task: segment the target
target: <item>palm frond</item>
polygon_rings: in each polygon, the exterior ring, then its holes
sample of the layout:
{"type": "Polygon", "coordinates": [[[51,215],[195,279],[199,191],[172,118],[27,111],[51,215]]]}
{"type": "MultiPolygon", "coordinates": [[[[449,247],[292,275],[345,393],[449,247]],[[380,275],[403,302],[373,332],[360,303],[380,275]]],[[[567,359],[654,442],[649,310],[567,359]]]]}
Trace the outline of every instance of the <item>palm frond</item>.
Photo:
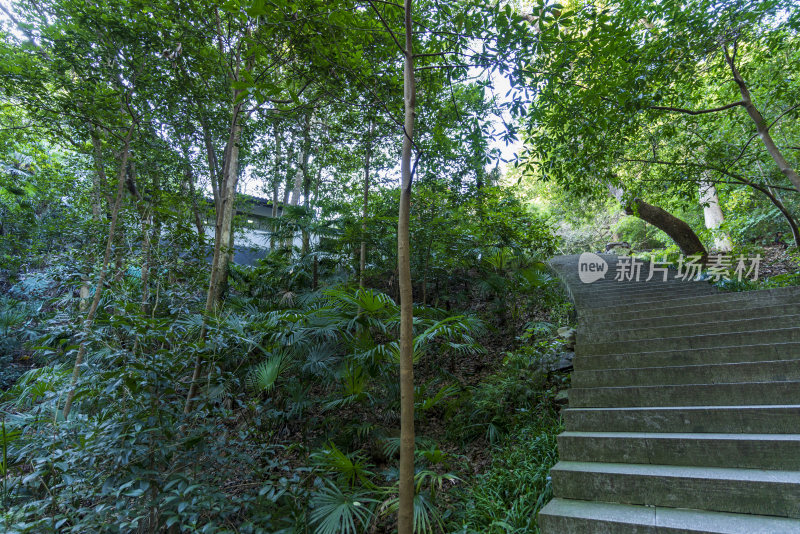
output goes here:
{"type": "Polygon", "coordinates": [[[252,367],[247,376],[246,382],[248,386],[254,393],[259,394],[270,391],[274,386],[280,374],[287,367],[288,359],[282,354],[274,354],[267,359],[252,367]]]}
{"type": "Polygon", "coordinates": [[[376,501],[368,497],[366,492],[343,492],[335,485],[328,482],[324,488],[314,494],[311,499],[311,508],[310,519],[312,524],[316,524],[315,534],[357,534],[361,532],[366,532],[373,515],[373,508],[376,501]]]}

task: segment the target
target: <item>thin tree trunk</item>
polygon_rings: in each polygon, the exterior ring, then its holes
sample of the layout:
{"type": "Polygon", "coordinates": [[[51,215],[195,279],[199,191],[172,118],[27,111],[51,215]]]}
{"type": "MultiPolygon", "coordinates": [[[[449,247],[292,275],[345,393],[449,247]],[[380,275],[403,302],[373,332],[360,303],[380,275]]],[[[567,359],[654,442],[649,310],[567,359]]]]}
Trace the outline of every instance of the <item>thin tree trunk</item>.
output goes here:
{"type": "Polygon", "coordinates": [[[730,252],[732,249],[732,243],[729,234],[720,228],[724,221],[724,216],[719,204],[719,200],[716,188],[713,182],[709,181],[702,181],[699,186],[699,194],[700,202],[703,207],[705,224],[706,228],[712,232],[714,241],[714,248],[720,252],[730,252]]]}
{"type": "Polygon", "coordinates": [[[207,120],[202,112],[199,112],[200,123],[201,123],[203,134],[203,139],[206,150],[213,196],[215,207],[218,205],[219,199],[219,194],[220,186],[218,176],[219,168],[210,129],[208,125],[207,120]]]}
{"type": "MultiPolygon", "coordinates": [[[[102,144],[95,128],[93,126],[90,134],[93,148],[93,158],[96,172],[92,174],[92,218],[94,223],[99,226],[103,217],[103,213],[108,211],[111,207],[111,203],[105,195],[105,189],[107,185],[107,178],[105,172],[102,154],[102,144]],[[102,202],[105,197],[105,210],[102,202]]],[[[82,276],[82,284],[79,291],[80,296],[79,311],[84,312],[89,308],[90,304],[89,296],[91,293],[90,283],[88,274],[82,276]]],[[[87,262],[89,266],[88,270],[91,272],[94,264],[96,251],[99,250],[100,240],[98,237],[97,241],[92,240],[91,252],[88,257],[87,262]]]]}
{"type": "Polygon", "coordinates": [[[362,219],[362,233],[360,247],[359,272],[359,286],[364,288],[364,275],[366,263],[367,248],[366,239],[368,210],[370,183],[370,167],[372,147],[373,124],[370,119],[365,155],[363,196],[362,219]]]}
{"type": "Polygon", "coordinates": [[[141,270],[141,310],[143,315],[149,314],[149,293],[150,273],[152,261],[152,250],[151,233],[153,225],[152,215],[152,207],[148,206],[143,209],[143,213],[141,219],[141,225],[143,240],[142,250],[143,256],[143,260],[141,270]]]}
{"type": "MultiPolygon", "coordinates": [[[[245,116],[242,103],[233,105],[231,127],[223,159],[223,165],[219,187],[219,202],[215,204],[217,213],[215,235],[215,245],[205,311],[205,317],[209,316],[217,310],[222,298],[227,280],[233,242],[232,224],[235,211],[235,198],[238,175],[239,144],[245,116]]],[[[197,353],[190,387],[183,412],[190,413],[192,401],[196,394],[203,363],[201,353],[197,353]]],[[[201,331],[201,339],[206,337],[205,319],[201,331]]],[[[234,93],[234,102],[238,95],[234,93]]]]}
{"type": "Polygon", "coordinates": [[[287,152],[285,184],[283,198],[283,206],[289,205],[295,176],[297,169],[291,164],[294,157],[294,147],[292,143],[289,143],[287,152]]]}
{"type": "Polygon", "coordinates": [[[781,200],[766,187],[751,182],[747,182],[748,185],[761,192],[772,202],[784,217],[788,224],[792,233],[796,245],[800,250],[800,230],[796,221],[791,212],[786,207],[781,200]]]}
{"type": "Polygon", "coordinates": [[[313,110],[306,112],[303,130],[303,142],[300,166],[300,173],[296,173],[294,179],[294,184],[291,201],[291,205],[296,206],[300,205],[299,200],[305,181],[308,180],[308,162],[310,157],[311,143],[311,123],[313,110]]]}
{"type": "MultiPolygon", "coordinates": [[[[309,171],[309,158],[311,150],[311,121],[313,117],[314,110],[312,109],[307,116],[306,123],[304,153],[302,167],[303,179],[302,183],[305,212],[307,219],[311,217],[310,202],[311,175],[309,171]]],[[[309,253],[310,243],[310,238],[308,224],[310,223],[310,218],[301,227],[301,255],[304,256],[309,253]]]]}
{"type": "Polygon", "coordinates": [[[272,226],[270,236],[270,251],[274,250],[275,246],[275,239],[276,223],[278,216],[278,204],[280,179],[279,178],[281,166],[282,149],[281,140],[281,133],[276,121],[273,126],[276,146],[275,164],[273,176],[272,214],[272,226]]]}
{"type": "Polygon", "coordinates": [[[134,129],[132,124],[123,140],[122,157],[118,174],[116,193],[111,213],[111,218],[103,261],[95,289],[95,294],[83,325],[83,338],[80,344],[73,369],[70,387],[62,414],[64,419],[68,418],[75,395],[77,382],[80,372],[80,367],[87,350],[87,338],[97,313],[111,257],[116,228],[124,190],[126,176],[130,142],[134,129]]]}
{"type": "Polygon", "coordinates": [[[401,191],[398,221],[398,262],[401,315],[399,364],[400,368],[400,454],[399,479],[398,534],[413,534],[414,498],[415,494],[414,475],[414,452],[415,440],[414,417],[413,338],[413,295],[410,262],[410,205],[412,181],[411,161],[416,99],[416,92],[413,49],[412,7],[414,0],[404,0],[405,10],[404,14],[405,36],[404,65],[404,131],[401,164],[401,191]]]}
{"type": "MultiPolygon", "coordinates": [[[[283,210],[281,213],[281,217],[287,214],[286,206],[289,206],[295,177],[297,173],[297,169],[291,164],[295,155],[293,143],[290,143],[287,151],[286,170],[285,182],[283,196],[283,210]]],[[[282,238],[283,236],[282,243],[283,248],[290,248],[294,242],[291,237],[285,234],[289,233],[286,227],[281,228],[282,238]]]]}
{"type": "Polygon", "coordinates": [[[744,106],[753,122],[755,123],[757,132],[768,152],[780,170],[792,183],[800,192],[800,176],[791,166],[786,160],[769,133],[769,125],[752,101],[750,93],[746,83],[740,74],[735,64],[735,45],[733,56],[729,51],[727,45],[723,47],[726,60],[730,68],[736,83],[739,88],[744,106]]]}
{"type": "Polygon", "coordinates": [[[203,219],[198,203],[198,199],[195,187],[193,175],[190,162],[187,155],[185,165],[184,177],[189,189],[189,193],[191,197],[193,217],[199,240],[201,244],[205,241],[205,235],[203,219]]]}
{"type": "Polygon", "coordinates": [[[100,221],[102,208],[101,205],[103,199],[105,201],[106,212],[111,211],[113,204],[113,199],[106,192],[107,177],[105,171],[104,160],[102,152],[102,143],[97,133],[97,129],[92,129],[91,136],[96,175],[93,194],[94,198],[93,214],[100,221]]]}
{"type": "Polygon", "coordinates": [[[430,261],[431,241],[428,241],[425,257],[425,262],[423,270],[422,291],[422,304],[427,306],[427,285],[429,265],[430,261]]]}

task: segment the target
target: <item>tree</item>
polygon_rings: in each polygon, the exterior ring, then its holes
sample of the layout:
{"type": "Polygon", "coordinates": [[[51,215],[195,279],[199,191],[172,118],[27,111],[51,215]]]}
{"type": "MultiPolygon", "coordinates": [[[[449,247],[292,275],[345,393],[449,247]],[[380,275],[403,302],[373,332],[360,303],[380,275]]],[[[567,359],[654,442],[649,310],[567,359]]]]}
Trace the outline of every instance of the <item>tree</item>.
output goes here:
{"type": "Polygon", "coordinates": [[[714,233],[714,248],[721,252],[729,252],[733,249],[730,237],[725,231],[720,229],[724,221],[724,216],[719,204],[719,200],[716,188],[714,184],[710,182],[700,184],[700,201],[703,207],[706,227],[714,233]]]}
{"type": "MultiPolygon", "coordinates": [[[[769,54],[779,51],[791,65],[799,59],[791,50],[797,18],[781,16],[790,6],[785,2],[618,2],[604,6],[576,3],[565,9],[542,5],[534,10],[529,61],[515,72],[515,79],[537,92],[528,112],[528,169],[546,180],[554,180],[577,195],[602,195],[608,184],[625,189],[630,196],[665,205],[679,202],[698,205],[700,186],[712,176],[712,182],[731,181],[762,191],[767,185],[757,176],[753,165],[742,171],[746,156],[761,160],[752,139],[767,132],[766,126],[776,127],[794,109],[792,100],[781,98],[799,90],[778,73],[786,70],[786,62],[775,62],[769,54]],[[735,110],[755,101],[747,93],[754,85],[735,73],[744,68],[777,95],[772,123],[764,123],[763,113],[751,105],[747,115],[735,115],[735,110]],[[725,83],[732,75],[740,80],[734,86],[725,83]],[[739,99],[731,103],[734,87],[739,99]],[[730,172],[746,180],[732,179],[730,172]]],[[[764,155],[793,184],[791,173],[765,137],[764,155]]]]}
{"type": "Polygon", "coordinates": [[[414,398],[413,353],[414,338],[413,331],[413,295],[410,262],[410,233],[409,229],[411,202],[412,170],[411,158],[412,154],[416,101],[416,82],[415,78],[412,15],[413,0],[404,0],[404,28],[405,42],[402,51],[404,58],[403,70],[404,90],[404,113],[402,153],[401,157],[400,200],[398,220],[398,262],[401,315],[399,362],[400,360],[401,432],[399,487],[398,529],[400,534],[412,534],[415,489],[414,478],[414,398]]]}

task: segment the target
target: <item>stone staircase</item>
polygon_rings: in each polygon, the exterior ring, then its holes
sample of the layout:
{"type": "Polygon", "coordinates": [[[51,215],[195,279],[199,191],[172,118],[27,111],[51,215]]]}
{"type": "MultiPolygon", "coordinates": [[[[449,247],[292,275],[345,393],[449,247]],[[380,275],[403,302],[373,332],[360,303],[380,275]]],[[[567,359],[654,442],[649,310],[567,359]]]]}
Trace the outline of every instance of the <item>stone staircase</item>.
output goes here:
{"type": "Polygon", "coordinates": [[[785,534],[800,533],[800,287],[738,293],[717,292],[708,283],[679,281],[621,282],[613,280],[618,257],[604,255],[611,269],[604,279],[585,285],[578,279],[578,256],[555,257],[550,263],[568,287],[577,307],[579,324],[568,410],[563,411],[566,431],[558,437],[560,461],[551,471],[554,498],[538,515],[543,534],[659,534],[668,533],[785,534]]]}

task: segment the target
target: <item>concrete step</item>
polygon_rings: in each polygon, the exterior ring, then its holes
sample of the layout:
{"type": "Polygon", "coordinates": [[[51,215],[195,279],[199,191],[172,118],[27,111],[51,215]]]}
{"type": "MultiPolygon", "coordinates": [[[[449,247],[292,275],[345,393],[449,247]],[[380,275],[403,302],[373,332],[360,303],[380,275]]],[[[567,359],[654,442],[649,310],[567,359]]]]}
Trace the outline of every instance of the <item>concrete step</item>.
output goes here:
{"type": "Polygon", "coordinates": [[[746,307],[738,307],[710,314],[704,310],[700,312],[681,315],[671,315],[652,317],[641,317],[619,321],[608,321],[598,320],[590,323],[578,325],[578,335],[591,335],[598,332],[605,332],[613,330],[631,330],[643,328],[672,326],[677,327],[705,323],[712,319],[723,321],[731,321],[743,319],[754,319],[766,317],[775,317],[800,314],[800,302],[794,303],[750,308],[746,307]]]}
{"type": "Polygon", "coordinates": [[[704,295],[709,296],[716,294],[712,289],[704,289],[692,287],[681,287],[672,289],[639,290],[623,293],[609,292],[608,296],[589,292],[576,296],[575,301],[578,306],[586,306],[592,309],[605,308],[617,308],[621,311],[633,308],[648,302],[666,303],[666,302],[704,295]]]}
{"type": "Polygon", "coordinates": [[[592,284],[578,282],[577,255],[553,259],[552,266],[566,284],[576,304],[579,322],[569,407],[562,412],[566,430],[559,438],[560,462],[551,471],[555,499],[538,514],[543,534],[644,533],[800,533],[800,287],[737,293],[720,292],[706,283],[654,280],[638,283],[614,281],[616,256],[601,256],[610,264],[607,278],[592,284]]]}
{"type": "Polygon", "coordinates": [[[642,295],[657,293],[668,295],[672,292],[678,294],[682,293],[691,294],[690,292],[709,294],[716,293],[720,291],[710,284],[705,282],[670,282],[664,283],[651,281],[645,283],[619,282],[615,282],[611,285],[604,287],[597,287],[593,285],[582,289],[580,295],[593,297],[599,299],[614,299],[616,298],[625,299],[642,295]]]}
{"type": "Polygon", "coordinates": [[[674,508],[692,508],[718,512],[730,512],[794,518],[800,517],[800,472],[792,471],[633,464],[560,461],[551,471],[554,495],[561,498],[581,500],[591,500],[595,499],[623,504],[662,506],[674,508]]]}
{"type": "Polygon", "coordinates": [[[583,289],[579,295],[599,299],[619,299],[623,300],[632,297],[649,294],[656,293],[667,295],[671,292],[678,293],[700,292],[710,294],[718,292],[718,290],[709,284],[702,282],[670,282],[666,283],[656,282],[639,283],[625,282],[614,282],[608,286],[600,287],[592,285],[583,289]]]}
{"type": "Polygon", "coordinates": [[[557,498],[549,502],[539,513],[538,523],[542,532],[564,534],[800,534],[800,521],[787,518],[718,512],[690,509],[680,509],[573,500],[557,498]]]}
{"type": "Polygon", "coordinates": [[[800,342],[800,327],[739,331],[732,331],[709,334],[681,336],[677,330],[672,336],[629,341],[582,343],[579,338],[575,350],[576,357],[584,356],[593,357],[619,353],[693,349],[726,347],[757,344],[766,341],[774,343],[800,342]]]}
{"type": "Polygon", "coordinates": [[[594,388],[571,388],[569,395],[569,403],[571,407],[586,407],[681,406],[722,406],[784,404],[800,404],[800,381],[788,381],[786,382],[760,382],[738,383],[616,387],[594,388]]]}
{"type": "Polygon", "coordinates": [[[800,342],[790,342],[786,343],[760,343],[748,345],[733,345],[709,348],[664,350],[645,352],[640,351],[594,356],[588,355],[576,356],[573,361],[574,367],[578,371],[591,370],[629,368],[682,366],[712,364],[770,361],[789,359],[800,359],[800,342]]]}
{"type": "Polygon", "coordinates": [[[645,280],[646,276],[638,281],[619,281],[611,280],[603,282],[596,282],[586,285],[577,280],[581,285],[582,294],[612,295],[617,294],[630,294],[638,291],[678,289],[692,287],[694,288],[701,287],[709,289],[713,291],[718,291],[711,284],[704,282],[687,282],[671,279],[666,282],[654,279],[649,282],[645,280]]]}
{"type": "Polygon", "coordinates": [[[757,330],[765,330],[794,327],[800,325],[800,315],[783,315],[753,318],[742,318],[730,320],[725,320],[713,317],[706,317],[702,322],[680,325],[682,326],[652,324],[631,329],[608,328],[603,330],[599,330],[589,334],[578,332],[577,341],[582,344],[591,343],[606,343],[618,341],[629,341],[668,337],[672,336],[678,331],[684,336],[691,336],[731,332],[741,332],[757,330]]]}
{"type": "Polygon", "coordinates": [[[800,431],[800,405],[756,405],[740,406],[672,406],[605,408],[579,408],[571,407],[562,411],[565,427],[571,431],[598,432],[712,433],[777,434],[790,434],[800,431]]]}
{"type": "Polygon", "coordinates": [[[800,297],[800,287],[785,287],[772,289],[742,292],[719,292],[712,295],[701,295],[670,300],[666,302],[654,302],[649,305],[642,304],[631,309],[618,306],[612,307],[586,307],[578,310],[579,317],[588,320],[615,321],[640,318],[674,315],[683,315],[691,313],[712,313],[718,311],[729,311],[738,307],[746,307],[751,308],[796,303],[800,297]]]}
{"type": "Polygon", "coordinates": [[[591,432],[567,431],[558,436],[559,459],[566,461],[645,464],[684,466],[724,467],[779,470],[800,470],[800,434],[687,433],[619,432],[591,432]]]}
{"type": "Polygon", "coordinates": [[[734,383],[739,382],[800,381],[800,359],[786,360],[681,366],[625,368],[572,372],[571,387],[589,388],[594,387],[609,387],[696,384],[734,383]]]}

